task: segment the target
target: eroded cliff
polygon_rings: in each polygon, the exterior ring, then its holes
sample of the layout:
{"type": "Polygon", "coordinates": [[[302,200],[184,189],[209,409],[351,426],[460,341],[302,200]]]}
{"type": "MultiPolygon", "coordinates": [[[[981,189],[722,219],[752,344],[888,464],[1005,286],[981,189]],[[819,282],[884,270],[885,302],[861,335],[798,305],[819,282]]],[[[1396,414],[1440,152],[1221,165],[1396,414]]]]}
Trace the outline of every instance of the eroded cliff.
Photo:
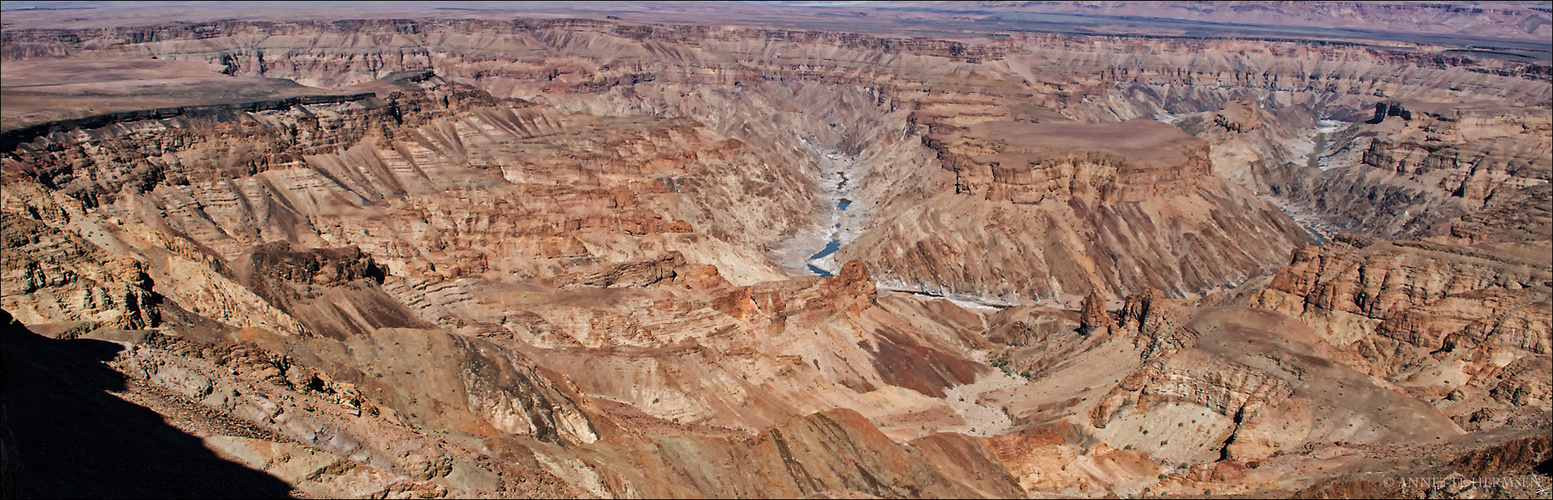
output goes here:
{"type": "MultiPolygon", "coordinates": [[[[838,32],[555,19],[421,20],[196,23],[126,29],[6,30],[2,60],[36,70],[92,61],[118,72],[145,60],[242,94],[190,97],[197,105],[166,107],[120,83],[104,86],[105,112],[7,115],[3,162],[3,307],[27,326],[7,321],[7,352],[70,352],[107,340],[123,352],[70,366],[105,367],[131,381],[112,396],[168,416],[224,459],[266,471],[311,496],[986,496],[1381,491],[1348,479],[1380,470],[1412,470],[1421,450],[1472,465],[1496,459],[1503,435],[1547,433],[1550,362],[1547,66],[1510,59],[1475,59],[1422,47],[1385,48],[1345,43],[1020,34],[972,42],[838,32]],[[798,264],[831,241],[834,277],[805,276],[798,264]],[[1330,150],[1303,150],[1319,126],[1330,150]]],[[[73,95],[69,82],[25,81],[34,96],[73,95]]]]}

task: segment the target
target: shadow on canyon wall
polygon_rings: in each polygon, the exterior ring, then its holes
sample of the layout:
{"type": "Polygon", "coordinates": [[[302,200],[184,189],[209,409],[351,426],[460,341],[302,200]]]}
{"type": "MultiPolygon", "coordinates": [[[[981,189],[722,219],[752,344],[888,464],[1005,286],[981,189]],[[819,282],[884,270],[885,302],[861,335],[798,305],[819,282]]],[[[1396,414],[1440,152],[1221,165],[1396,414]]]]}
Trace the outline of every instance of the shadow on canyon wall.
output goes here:
{"type": "Polygon", "coordinates": [[[55,340],[38,335],[0,309],[0,347],[3,351],[3,363],[0,367],[0,432],[4,498],[287,498],[293,489],[278,478],[224,459],[207,449],[199,438],[168,424],[160,414],[109,393],[126,389],[125,377],[105,364],[123,348],[118,344],[99,340],[55,340]]]}

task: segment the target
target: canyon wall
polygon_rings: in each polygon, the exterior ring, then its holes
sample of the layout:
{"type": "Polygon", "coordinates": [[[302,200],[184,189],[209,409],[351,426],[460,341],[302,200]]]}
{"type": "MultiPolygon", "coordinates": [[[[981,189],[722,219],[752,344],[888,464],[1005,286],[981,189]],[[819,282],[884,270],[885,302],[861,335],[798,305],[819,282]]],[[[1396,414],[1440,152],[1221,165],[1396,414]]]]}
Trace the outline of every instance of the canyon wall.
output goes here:
{"type": "MultiPolygon", "coordinates": [[[[1518,103],[1544,103],[1549,99],[1547,66],[1336,43],[1255,42],[1023,35],[983,45],[807,31],[665,25],[640,26],[594,21],[371,20],[328,22],[230,22],[189,25],[178,28],[8,32],[6,59],[46,54],[95,57],[146,56],[221,64],[227,73],[292,79],[305,84],[336,88],[366,83],[395,71],[432,69],[446,79],[471,83],[495,95],[536,100],[566,112],[693,117],[713,130],[748,145],[770,164],[794,166],[789,175],[818,178],[818,148],[861,156],[866,174],[859,207],[874,218],[923,201],[964,185],[934,173],[944,155],[923,150],[924,124],[959,127],[987,121],[1027,121],[1065,117],[1087,123],[1217,112],[1238,95],[1253,95],[1267,108],[1307,108],[1309,114],[1289,113],[1274,131],[1286,148],[1293,129],[1312,125],[1316,116],[1357,117],[1380,99],[1449,101],[1467,94],[1518,103]]],[[[888,280],[926,289],[1008,297],[1075,298],[1098,286],[1115,298],[1150,285],[1182,296],[1202,293],[1271,270],[1304,238],[1297,234],[1237,250],[1235,258],[1212,257],[1211,276],[1191,277],[1159,269],[1179,266],[1149,257],[1139,266],[1116,266],[1121,276],[1081,278],[1041,268],[1063,266],[1038,259],[1022,264],[980,251],[992,242],[937,242],[882,219],[868,225],[873,237],[848,246],[840,256],[864,258],[888,280]],[[925,256],[940,273],[907,272],[885,255],[899,253],[889,247],[938,248],[925,256]],[[1022,278],[1007,286],[976,276],[1010,269],[1022,278]]],[[[1292,154],[1260,146],[1269,174],[1246,174],[1246,163],[1214,150],[1214,173],[1262,194],[1272,190],[1319,213],[1338,212],[1354,221],[1340,226],[1394,227],[1363,210],[1293,192],[1337,192],[1331,184],[1306,188],[1310,175],[1283,173],[1292,154]]],[[[778,233],[793,238],[821,206],[786,208],[778,233]]],[[[1223,206],[1220,217],[1239,217],[1242,228],[1264,223],[1243,208],[1223,206]]],[[[994,193],[995,206],[1019,208],[1010,193],[994,193]]],[[[1080,254],[1120,253],[1112,244],[1080,254]]],[[[945,228],[958,239],[973,238],[966,230],[945,228]]],[[[1255,234],[1232,229],[1233,240],[1255,234]]],[[[769,250],[776,238],[756,242],[769,250]]]]}
{"type": "Polygon", "coordinates": [[[267,470],[313,496],[784,496],[865,494],[890,497],[1247,493],[1301,490],[1316,480],[1418,452],[1467,453],[1466,440],[1546,429],[1550,362],[1549,70],[1546,65],[1345,43],[1017,34],[974,43],[833,32],[552,19],[223,22],[86,30],[5,30],[0,60],[168,60],[209,64],[231,78],[278,79],[318,87],[316,94],[101,113],[14,126],[7,122],[0,159],[3,284],[7,353],[70,354],[67,366],[105,367],[131,381],[116,393],[161,413],[201,409],[181,425],[229,459],[267,470]],[[817,251],[835,237],[835,276],[803,276],[787,256],[817,251]],[[1325,125],[1332,147],[1318,155],[1306,140],[1325,125]],[[828,226],[842,192],[849,207],[844,225],[828,226]],[[88,356],[99,341],[123,349],[104,360],[88,356]]]}

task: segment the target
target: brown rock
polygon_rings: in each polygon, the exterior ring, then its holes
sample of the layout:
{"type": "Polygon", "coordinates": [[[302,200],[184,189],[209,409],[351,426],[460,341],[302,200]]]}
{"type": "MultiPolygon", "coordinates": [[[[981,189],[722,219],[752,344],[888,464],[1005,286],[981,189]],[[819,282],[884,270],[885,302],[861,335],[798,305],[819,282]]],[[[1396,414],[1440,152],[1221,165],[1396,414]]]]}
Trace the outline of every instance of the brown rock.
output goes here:
{"type": "Polygon", "coordinates": [[[1112,327],[1116,324],[1114,320],[1105,309],[1105,300],[1096,290],[1092,290],[1084,299],[1081,306],[1080,331],[1086,335],[1097,332],[1102,335],[1108,335],[1112,327]]]}

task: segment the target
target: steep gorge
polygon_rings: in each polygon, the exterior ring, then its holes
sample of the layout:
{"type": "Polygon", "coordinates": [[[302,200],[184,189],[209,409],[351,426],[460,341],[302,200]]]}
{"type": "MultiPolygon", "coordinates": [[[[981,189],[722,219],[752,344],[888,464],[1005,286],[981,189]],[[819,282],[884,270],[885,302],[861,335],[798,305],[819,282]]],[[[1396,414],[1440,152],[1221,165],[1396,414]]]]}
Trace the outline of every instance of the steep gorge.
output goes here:
{"type": "MultiPolygon", "coordinates": [[[[433,68],[444,77],[467,80],[499,94],[536,99],[565,112],[585,111],[596,116],[634,114],[693,117],[719,132],[738,139],[771,161],[807,178],[808,189],[786,189],[775,192],[810,193],[819,174],[817,145],[858,156],[863,167],[861,208],[886,212],[894,200],[915,204],[948,188],[933,176],[933,157],[913,136],[921,133],[907,114],[922,111],[934,85],[986,102],[1026,90],[1006,76],[979,67],[1007,51],[975,48],[952,42],[931,43],[818,33],[692,29],[681,27],[655,27],[641,32],[603,24],[509,25],[446,23],[409,27],[402,23],[371,23],[364,25],[212,25],[212,35],[240,46],[264,33],[258,47],[235,51],[192,51],[171,32],[158,42],[106,50],[103,56],[117,56],[143,49],[165,59],[198,58],[227,65],[228,73],[291,78],[307,84],[335,86],[362,83],[389,71],[433,68]],[[304,47],[308,57],[287,57],[302,50],[291,42],[304,27],[336,32],[374,28],[394,33],[369,60],[394,52],[382,65],[354,60],[353,54],[366,48],[354,43],[344,50],[329,48],[321,38],[304,47]],[[440,29],[455,33],[480,32],[480,39],[416,38],[400,32],[427,33],[440,29]],[[555,68],[542,80],[509,73],[526,62],[555,68]],[[468,43],[482,48],[476,61],[462,56],[468,43]],[[498,57],[506,73],[475,71],[479,67],[494,64],[498,57]],[[341,60],[338,64],[307,59],[320,57],[341,60]],[[278,66],[257,63],[263,61],[287,61],[278,66]]],[[[1176,276],[1143,275],[1129,280],[1094,280],[1051,275],[1038,260],[1029,280],[999,286],[978,277],[922,277],[895,271],[902,266],[873,255],[865,258],[889,278],[929,289],[1004,296],[1056,297],[1060,290],[1082,290],[1099,285],[1118,295],[1135,289],[1123,283],[1152,281],[1168,289],[1191,293],[1234,280],[1184,280],[1176,276]]],[[[987,259],[961,259],[958,254],[977,248],[953,246],[927,254],[930,266],[958,266],[955,261],[981,262],[987,259]]],[[[1277,261],[1283,252],[1259,252],[1248,261],[1237,262],[1235,275],[1246,275],[1277,261]]],[[[824,208],[811,199],[806,211],[762,218],[804,225],[824,208]]],[[[895,234],[893,224],[875,224],[886,232],[880,238],[918,247],[921,233],[895,234]]],[[[929,105],[929,109],[960,116],[989,104],[929,105]]],[[[746,236],[747,230],[710,233],[721,238],[746,236]]],[[[84,47],[103,33],[78,34],[84,47]]],[[[801,236],[796,228],[787,227],[781,236],[801,236]]],[[[754,243],[769,250],[770,237],[754,243]]],[[[221,46],[207,38],[199,47],[221,46]]]]}
{"type": "Polygon", "coordinates": [[[286,79],[351,99],[287,97],[65,119],[31,130],[6,124],[4,308],[18,319],[5,334],[105,340],[125,345],[113,369],[274,435],[201,434],[227,457],[270,470],[309,495],[788,496],[858,492],[881,496],[1174,494],[1304,488],[1327,466],[1404,453],[1416,442],[1454,440],[1439,453],[1464,453],[1469,431],[1536,432],[1550,410],[1548,216],[1547,66],[1349,44],[1020,34],[972,43],[830,32],[568,20],[423,20],[212,23],[71,31],[6,29],[3,59],[206,62],[234,78],[286,79]],[[847,157],[850,210],[834,277],[807,277],[799,264],[829,237],[832,203],[825,195],[826,154],[847,157]],[[1348,122],[1315,170],[1298,150],[1321,118],[1348,122]],[[1347,231],[1323,246],[1287,212],[1347,231]],[[894,288],[981,301],[981,305],[889,291],[894,288]]]}

